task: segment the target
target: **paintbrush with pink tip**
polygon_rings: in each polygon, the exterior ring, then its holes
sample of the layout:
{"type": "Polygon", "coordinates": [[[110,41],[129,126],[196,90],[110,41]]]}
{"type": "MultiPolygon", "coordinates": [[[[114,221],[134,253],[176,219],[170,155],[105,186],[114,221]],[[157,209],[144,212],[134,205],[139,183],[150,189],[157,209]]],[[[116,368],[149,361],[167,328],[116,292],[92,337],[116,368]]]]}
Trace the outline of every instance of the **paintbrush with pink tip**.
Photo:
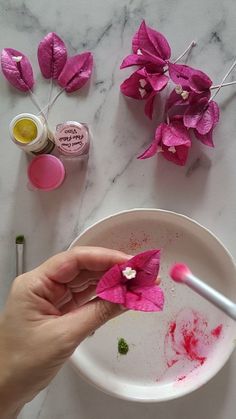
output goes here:
{"type": "Polygon", "coordinates": [[[186,264],[175,264],[170,271],[170,276],[175,282],[184,284],[203,297],[220,309],[230,317],[236,321],[236,304],[219,292],[192,274],[192,273],[186,264]]]}

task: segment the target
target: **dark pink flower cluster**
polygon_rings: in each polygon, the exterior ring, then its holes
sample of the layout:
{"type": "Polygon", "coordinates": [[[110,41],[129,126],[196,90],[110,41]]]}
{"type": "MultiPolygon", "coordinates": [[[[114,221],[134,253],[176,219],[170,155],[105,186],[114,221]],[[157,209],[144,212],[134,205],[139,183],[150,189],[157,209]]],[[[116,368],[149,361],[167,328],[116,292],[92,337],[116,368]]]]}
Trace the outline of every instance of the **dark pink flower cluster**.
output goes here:
{"type": "Polygon", "coordinates": [[[137,158],[142,159],[149,158],[159,152],[168,160],[178,165],[185,165],[192,142],[191,133],[204,144],[210,147],[214,147],[212,136],[215,127],[219,120],[219,108],[217,103],[211,99],[211,91],[212,81],[205,73],[189,66],[170,62],[171,50],[168,42],[164,36],[146,25],[144,20],[134,36],[132,42],[133,53],[125,58],[121,65],[121,69],[131,66],[138,66],[137,70],[120,85],[121,91],[124,95],[132,98],[145,101],[145,114],[152,120],[155,96],[165,88],[170,80],[176,85],[167,98],[165,109],[164,122],[157,127],[154,139],[149,148],[137,158]]]}

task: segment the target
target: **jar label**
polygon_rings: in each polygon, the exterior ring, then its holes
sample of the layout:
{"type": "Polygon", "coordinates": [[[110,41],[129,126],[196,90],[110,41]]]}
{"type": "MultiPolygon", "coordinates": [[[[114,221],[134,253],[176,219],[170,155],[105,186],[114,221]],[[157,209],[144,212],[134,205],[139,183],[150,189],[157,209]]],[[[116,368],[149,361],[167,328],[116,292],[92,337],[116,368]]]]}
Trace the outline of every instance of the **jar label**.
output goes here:
{"type": "Polygon", "coordinates": [[[60,124],[57,129],[55,136],[55,142],[60,151],[64,152],[66,154],[71,154],[78,155],[87,154],[89,146],[89,137],[87,128],[83,125],[78,123],[79,124],[60,124]]]}

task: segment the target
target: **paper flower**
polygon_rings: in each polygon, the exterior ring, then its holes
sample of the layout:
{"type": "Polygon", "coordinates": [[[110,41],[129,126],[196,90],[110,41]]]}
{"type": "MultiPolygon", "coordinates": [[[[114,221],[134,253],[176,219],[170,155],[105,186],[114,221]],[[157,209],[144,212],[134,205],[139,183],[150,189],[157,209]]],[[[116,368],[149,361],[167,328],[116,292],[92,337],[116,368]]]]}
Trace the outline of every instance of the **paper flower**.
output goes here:
{"type": "Polygon", "coordinates": [[[160,287],[155,284],[156,279],[159,271],[160,257],[160,250],[155,249],[144,252],[137,255],[124,264],[114,266],[108,271],[103,276],[98,283],[96,291],[98,297],[100,298],[114,303],[121,304],[128,309],[150,312],[153,311],[162,311],[164,304],[164,294],[160,287]]]}
{"type": "Polygon", "coordinates": [[[61,87],[65,89],[67,93],[73,92],[79,89],[90,79],[92,71],[93,65],[93,57],[91,52],[84,52],[84,53],[73,56],[68,59],[58,79],[58,83],[61,87]]]}
{"type": "Polygon", "coordinates": [[[39,66],[43,76],[47,79],[58,79],[60,74],[63,69],[67,59],[67,52],[66,47],[62,39],[55,33],[51,32],[44,37],[41,41],[38,47],[38,58],[39,66]]]}
{"type": "Polygon", "coordinates": [[[178,85],[183,86],[187,86],[193,91],[197,93],[201,93],[209,90],[212,84],[212,80],[203,72],[199,70],[186,65],[168,63],[169,75],[172,81],[178,85]]]}
{"type": "Polygon", "coordinates": [[[138,157],[140,159],[145,159],[149,158],[153,156],[157,153],[162,153],[163,157],[168,160],[176,164],[181,166],[185,165],[188,155],[189,149],[191,146],[191,141],[187,130],[181,121],[173,121],[168,124],[166,123],[162,123],[158,126],[156,131],[154,140],[150,146],[143,154],[138,157]]]}
{"type": "Polygon", "coordinates": [[[33,72],[32,67],[28,58],[21,52],[17,50],[10,48],[3,48],[1,55],[1,65],[3,74],[10,84],[19,90],[24,92],[29,91],[33,88],[34,82],[33,72]]]}
{"type": "Polygon", "coordinates": [[[210,132],[215,126],[219,120],[219,108],[216,102],[212,101],[209,101],[205,98],[203,98],[195,104],[188,106],[187,110],[185,111],[183,119],[184,125],[188,128],[194,128],[200,135],[204,135],[210,132]]]}
{"type": "Polygon", "coordinates": [[[168,82],[168,77],[163,74],[156,73],[152,74],[148,73],[145,68],[141,68],[133,73],[130,77],[123,82],[120,87],[122,93],[127,96],[135,99],[142,100],[147,100],[145,108],[145,112],[150,119],[152,118],[153,110],[153,104],[155,96],[159,92],[165,87],[168,82]]]}

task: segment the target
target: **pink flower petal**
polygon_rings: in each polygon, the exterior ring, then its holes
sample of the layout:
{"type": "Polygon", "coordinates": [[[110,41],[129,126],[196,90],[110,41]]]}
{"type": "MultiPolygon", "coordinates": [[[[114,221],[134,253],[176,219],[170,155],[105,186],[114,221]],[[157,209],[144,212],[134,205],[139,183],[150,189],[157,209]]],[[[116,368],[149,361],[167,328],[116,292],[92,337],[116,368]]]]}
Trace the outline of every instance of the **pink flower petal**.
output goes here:
{"type": "Polygon", "coordinates": [[[122,274],[120,266],[116,265],[115,265],[105,273],[100,280],[98,284],[96,289],[96,293],[99,294],[109,289],[118,285],[120,285],[121,281],[122,274]]]}
{"type": "Polygon", "coordinates": [[[153,285],[154,286],[131,289],[133,290],[126,293],[126,300],[124,306],[129,309],[148,312],[162,311],[164,306],[164,296],[163,292],[159,286],[153,285]]]}
{"type": "Polygon", "coordinates": [[[197,125],[200,120],[201,120],[204,110],[207,106],[208,102],[207,98],[203,98],[196,102],[195,104],[191,105],[187,108],[185,113],[184,116],[184,125],[188,128],[196,128],[197,125]]]}
{"type": "Polygon", "coordinates": [[[168,63],[169,73],[171,80],[178,85],[184,86],[183,85],[189,86],[189,80],[192,75],[193,74],[194,74],[195,69],[192,68],[192,67],[185,65],[168,63]]]}
{"type": "Polygon", "coordinates": [[[191,146],[191,142],[189,134],[187,130],[181,122],[175,121],[168,125],[164,124],[163,128],[162,137],[162,144],[168,147],[173,147],[183,145],[186,147],[190,147],[191,146]]]}
{"type": "Polygon", "coordinates": [[[28,91],[32,89],[34,84],[33,70],[29,60],[23,53],[17,50],[9,48],[3,48],[1,55],[1,63],[2,71],[5,77],[11,85],[18,89],[22,91],[28,91]]]}
{"type": "Polygon", "coordinates": [[[102,299],[107,301],[119,304],[121,304],[125,305],[126,299],[126,289],[124,285],[120,284],[113,287],[100,292],[97,291],[97,296],[102,299]]]}
{"type": "Polygon", "coordinates": [[[201,91],[209,90],[212,84],[212,81],[206,74],[199,70],[195,70],[195,73],[191,76],[190,81],[190,85],[191,89],[198,93],[203,92],[201,91]]]}
{"type": "Polygon", "coordinates": [[[213,138],[212,139],[213,133],[213,129],[211,129],[207,134],[203,135],[199,134],[197,130],[194,130],[194,134],[196,138],[202,142],[204,144],[210,147],[214,147],[213,138]]]}
{"type": "Polygon", "coordinates": [[[213,101],[210,101],[208,105],[206,110],[203,113],[200,119],[197,123],[196,128],[199,134],[203,135],[207,134],[210,130],[214,128],[214,126],[218,123],[219,119],[219,107],[217,103],[213,101]]]}
{"type": "Polygon", "coordinates": [[[189,151],[189,147],[184,145],[179,145],[181,146],[176,147],[176,152],[174,153],[169,151],[167,147],[163,145],[163,151],[162,156],[167,160],[177,165],[184,166],[186,163],[189,151]]]}
{"type": "Polygon", "coordinates": [[[121,84],[120,89],[122,93],[126,96],[136,99],[140,100],[149,98],[148,97],[150,92],[150,85],[147,80],[146,73],[147,72],[143,69],[142,69],[135,72],[121,84]],[[144,80],[143,81],[145,85],[144,86],[140,80],[144,80]]]}
{"type": "Polygon", "coordinates": [[[154,91],[158,92],[164,89],[166,86],[169,80],[168,76],[165,76],[167,75],[156,73],[158,74],[147,74],[147,78],[150,84],[154,91]]]}
{"type": "Polygon", "coordinates": [[[131,286],[133,287],[140,286],[138,287],[145,286],[143,287],[149,286],[154,284],[157,278],[159,270],[160,264],[160,250],[154,249],[155,250],[150,250],[139,254],[133,257],[125,266],[128,266],[138,271],[136,278],[133,279],[131,286]]]}
{"type": "Polygon", "coordinates": [[[212,84],[211,80],[206,74],[199,70],[186,65],[168,63],[170,77],[174,83],[179,84],[182,86],[188,86],[194,91],[198,93],[209,89],[212,84]]]}
{"type": "Polygon", "coordinates": [[[63,88],[65,88],[66,92],[69,93],[73,92],[79,89],[88,81],[91,76],[93,65],[93,58],[91,52],[86,52],[81,54],[70,57],[67,61],[58,79],[58,84],[63,88]]]}
{"type": "Polygon", "coordinates": [[[51,78],[57,80],[60,74],[63,69],[67,59],[67,52],[66,47],[62,39],[55,33],[51,32],[44,37],[41,41],[38,47],[38,60],[41,72],[43,76],[47,79],[51,78]]]}
{"type": "Polygon", "coordinates": [[[151,144],[142,154],[138,156],[138,159],[146,159],[152,157],[157,153],[158,149],[158,147],[160,144],[162,136],[162,128],[164,124],[160,124],[157,128],[156,130],[155,137],[151,144]]]}
{"type": "Polygon", "coordinates": [[[171,54],[171,50],[169,44],[166,39],[162,34],[147,26],[144,20],[140,26],[137,36],[135,34],[133,41],[133,48],[137,53],[140,48],[141,53],[145,54],[149,54],[153,56],[157,56],[165,60],[169,59],[171,54]]]}
{"type": "Polygon", "coordinates": [[[156,57],[145,55],[141,55],[131,54],[124,59],[120,67],[121,69],[132,66],[144,66],[148,64],[152,64],[155,65],[155,69],[161,71],[163,68],[165,64],[165,61],[162,59],[158,57],[156,57]]]}

